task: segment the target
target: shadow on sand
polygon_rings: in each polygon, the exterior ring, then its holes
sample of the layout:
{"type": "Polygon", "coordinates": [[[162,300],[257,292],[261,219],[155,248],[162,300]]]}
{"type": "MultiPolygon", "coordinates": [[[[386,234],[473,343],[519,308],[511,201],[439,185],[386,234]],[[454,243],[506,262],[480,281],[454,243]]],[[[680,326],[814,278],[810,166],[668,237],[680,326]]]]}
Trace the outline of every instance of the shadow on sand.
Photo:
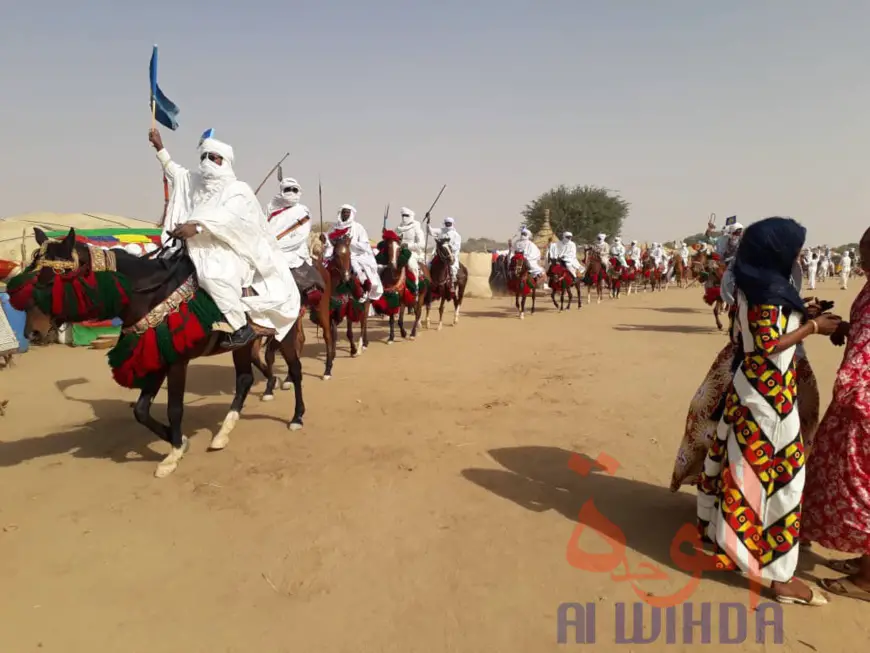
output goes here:
{"type": "MultiPolygon", "coordinates": [[[[10,441],[0,441],[0,467],[12,467],[27,461],[59,454],[69,454],[77,458],[107,459],[118,463],[139,462],[158,462],[166,455],[152,449],[149,445],[160,441],[146,428],[134,420],[131,402],[121,399],[84,399],[71,396],[69,391],[77,386],[89,384],[87,379],[78,378],[57,381],[56,385],[67,401],[85,404],[92,410],[94,416],[92,420],[65,431],[10,441]]],[[[198,405],[198,398],[185,402],[184,431],[188,436],[203,429],[215,432],[229,409],[229,397],[226,403],[198,405]]],[[[204,390],[213,390],[220,380],[226,379],[218,394],[233,383],[233,368],[222,368],[218,370],[198,370],[188,384],[192,393],[205,396],[204,390]]],[[[249,396],[241,422],[263,420],[274,421],[287,425],[291,414],[285,419],[252,412],[259,400],[256,396],[249,396]]],[[[155,404],[153,414],[160,421],[165,423],[165,404],[155,404]]],[[[196,367],[204,368],[220,366],[191,366],[191,371],[196,367]]],[[[292,392],[286,395],[292,398],[292,392]]]]}
{"type": "Polygon", "coordinates": [[[611,327],[616,331],[633,332],[652,332],[671,333],[694,334],[709,334],[718,332],[715,327],[705,327],[689,325],[638,325],[622,324],[611,327]]]}
{"type": "MultiPolygon", "coordinates": [[[[462,476],[473,483],[528,510],[535,512],[556,511],[572,522],[577,522],[599,533],[603,532],[596,523],[580,522],[581,506],[593,499],[595,508],[624,534],[627,547],[655,561],[664,568],[680,571],[671,557],[671,546],[677,532],[687,523],[694,527],[696,516],[696,500],[691,494],[673,493],[666,487],[612,475],[601,465],[587,456],[555,447],[539,446],[527,446],[489,450],[491,457],[506,469],[501,470],[473,468],[462,470],[462,476]],[[578,462],[590,471],[585,476],[575,471],[578,462]]],[[[716,574],[708,576],[729,585],[745,588],[747,583],[737,574],[716,574]]],[[[684,544],[680,551],[691,555],[688,544],[684,544]]],[[[567,547],[571,533],[566,530],[565,543],[567,547]]]]}

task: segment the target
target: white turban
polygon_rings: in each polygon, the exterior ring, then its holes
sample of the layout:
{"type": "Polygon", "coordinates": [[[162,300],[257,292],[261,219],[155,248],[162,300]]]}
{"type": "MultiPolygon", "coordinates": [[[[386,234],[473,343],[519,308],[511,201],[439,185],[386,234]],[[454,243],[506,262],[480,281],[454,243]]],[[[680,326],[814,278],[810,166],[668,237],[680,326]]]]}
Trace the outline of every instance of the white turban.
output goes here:
{"type": "Polygon", "coordinates": [[[566,232],[563,232],[563,238],[572,238],[573,236],[572,232],[568,231],[564,231],[566,232]]]}
{"type": "Polygon", "coordinates": [[[521,231],[521,236],[525,237],[529,237],[532,235],[531,234],[530,230],[524,227],[521,231]]]}
{"type": "Polygon", "coordinates": [[[638,241],[636,240],[632,240],[631,243],[632,246],[634,246],[638,244],[638,241]]]}
{"type": "Polygon", "coordinates": [[[406,207],[401,207],[401,213],[402,223],[406,224],[411,222],[415,216],[415,212],[406,207]]]}
{"type": "Polygon", "coordinates": [[[235,174],[233,170],[234,153],[232,147],[216,139],[210,138],[206,138],[200,144],[198,150],[200,157],[200,173],[205,180],[223,179],[235,179],[235,174]],[[203,155],[211,153],[217,155],[223,159],[223,163],[219,165],[207,158],[203,158],[203,155]]]}
{"type": "Polygon", "coordinates": [[[602,233],[599,233],[597,237],[599,241],[602,241],[606,239],[606,234],[602,233]]]}
{"type": "Polygon", "coordinates": [[[344,204],[339,210],[337,215],[340,225],[348,225],[354,222],[356,214],[356,210],[353,206],[348,204],[344,204]],[[342,213],[345,209],[350,211],[350,215],[347,220],[342,220],[342,213]]]}
{"type": "Polygon", "coordinates": [[[742,231],[744,228],[742,224],[738,222],[735,222],[731,227],[731,233],[733,233],[737,231],[742,231]]]}
{"type": "Polygon", "coordinates": [[[455,222],[454,218],[450,217],[446,217],[444,220],[444,225],[449,228],[454,226],[455,222]]]}
{"type": "Polygon", "coordinates": [[[614,240],[615,243],[617,244],[621,244],[621,239],[620,237],[616,237],[614,240]]]}
{"type": "Polygon", "coordinates": [[[297,205],[301,198],[301,188],[297,180],[291,177],[285,177],[280,180],[278,193],[273,199],[270,206],[274,211],[274,208],[292,207],[297,205]],[[298,189],[296,192],[284,191],[290,188],[298,189]]]}

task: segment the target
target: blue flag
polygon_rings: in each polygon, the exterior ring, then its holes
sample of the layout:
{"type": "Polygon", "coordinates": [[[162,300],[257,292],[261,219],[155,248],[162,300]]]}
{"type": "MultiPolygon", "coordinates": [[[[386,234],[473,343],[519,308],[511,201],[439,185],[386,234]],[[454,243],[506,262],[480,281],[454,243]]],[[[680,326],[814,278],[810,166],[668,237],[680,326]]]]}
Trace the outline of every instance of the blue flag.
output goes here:
{"type": "Polygon", "coordinates": [[[156,44],[153,48],[150,64],[150,79],[151,99],[154,109],[156,121],[171,130],[176,130],[178,126],[177,116],[179,112],[178,107],[164,95],[157,82],[158,52],[156,44]]]}
{"type": "Polygon", "coordinates": [[[737,219],[737,218],[736,214],[735,216],[731,216],[726,218],[725,223],[726,226],[730,226],[736,223],[737,219]]]}

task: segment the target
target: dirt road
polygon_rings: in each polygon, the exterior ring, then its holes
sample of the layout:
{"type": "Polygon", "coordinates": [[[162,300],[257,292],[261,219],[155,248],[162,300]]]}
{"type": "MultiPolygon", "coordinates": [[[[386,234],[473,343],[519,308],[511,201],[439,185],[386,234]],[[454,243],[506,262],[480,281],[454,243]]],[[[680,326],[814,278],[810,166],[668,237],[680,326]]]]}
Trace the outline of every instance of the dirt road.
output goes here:
{"type": "MultiPolygon", "coordinates": [[[[18,653],[33,651],[147,653],[540,652],[580,648],[557,643],[557,617],[562,603],[595,604],[596,650],[633,650],[615,643],[615,604],[640,601],[630,582],[568,564],[568,544],[587,499],[625,534],[627,566],[636,573],[643,561],[661,567],[668,580],[635,580],[638,589],[660,596],[675,592],[691,579],[671,562],[670,543],[681,524],[694,522],[694,492],[671,494],[667,488],[689,400],[723,341],[698,289],[623,298],[562,315],[547,309],[521,322],[508,309],[508,300],[470,301],[461,325],[389,347],[378,341],[357,361],[340,352],[332,382],[318,380],[323,364],[305,359],[306,429],[289,433],[290,393],[279,393],[274,403],[259,402],[260,379],[226,451],[206,454],[206,445],[228,408],[233,383],[230,358],[192,365],[185,418],[192,449],[173,476],[157,481],[152,472],[166,449],[131,419],[134,393],[114,387],[102,353],[58,347],[33,350],[0,375],[0,395],[10,400],[0,431],[0,651],[18,653]],[[614,475],[599,470],[583,476],[568,468],[572,452],[594,458],[605,452],[620,464],[614,475]]],[[[827,608],[785,608],[785,644],[755,643],[755,613],[748,612],[748,639],[740,651],[850,651],[868,636],[866,605],[834,598],[827,608]]],[[[719,602],[747,602],[746,582],[738,578],[705,576],[691,598],[697,616],[703,602],[713,602],[713,643],[719,642],[719,602]]],[[[825,407],[841,352],[819,337],[808,344],[825,407]]],[[[683,638],[683,609],[677,612],[676,644],[668,645],[665,631],[644,650],[695,651],[683,638]]],[[[859,287],[843,293],[831,281],[817,291],[845,312],[859,287]]],[[[588,526],[574,548],[605,554],[610,547],[588,526]]],[[[810,574],[828,575],[809,554],[802,567],[810,574]]]]}

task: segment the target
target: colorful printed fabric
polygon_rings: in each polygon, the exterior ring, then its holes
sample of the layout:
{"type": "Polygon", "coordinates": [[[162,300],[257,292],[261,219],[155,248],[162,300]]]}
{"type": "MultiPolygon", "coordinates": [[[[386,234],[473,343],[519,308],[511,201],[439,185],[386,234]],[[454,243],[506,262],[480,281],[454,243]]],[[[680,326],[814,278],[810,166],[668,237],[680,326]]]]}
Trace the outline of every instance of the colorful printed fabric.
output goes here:
{"type": "Polygon", "coordinates": [[[816,542],[829,549],[870,556],[870,393],[870,284],[866,284],[854,303],[851,311],[849,339],[843,360],[837,374],[832,401],[817,433],[811,462],[808,467],[804,507],[803,538],[816,542]]]}
{"type": "Polygon", "coordinates": [[[776,351],[781,336],[800,328],[800,314],[772,305],[748,306],[742,292],[739,296],[735,328],[744,353],[726,393],[725,407],[699,481],[698,507],[699,529],[717,546],[716,565],[719,569],[739,569],[753,576],[785,583],[793,577],[798,556],[805,459],[797,407],[796,346],[776,351]]]}

